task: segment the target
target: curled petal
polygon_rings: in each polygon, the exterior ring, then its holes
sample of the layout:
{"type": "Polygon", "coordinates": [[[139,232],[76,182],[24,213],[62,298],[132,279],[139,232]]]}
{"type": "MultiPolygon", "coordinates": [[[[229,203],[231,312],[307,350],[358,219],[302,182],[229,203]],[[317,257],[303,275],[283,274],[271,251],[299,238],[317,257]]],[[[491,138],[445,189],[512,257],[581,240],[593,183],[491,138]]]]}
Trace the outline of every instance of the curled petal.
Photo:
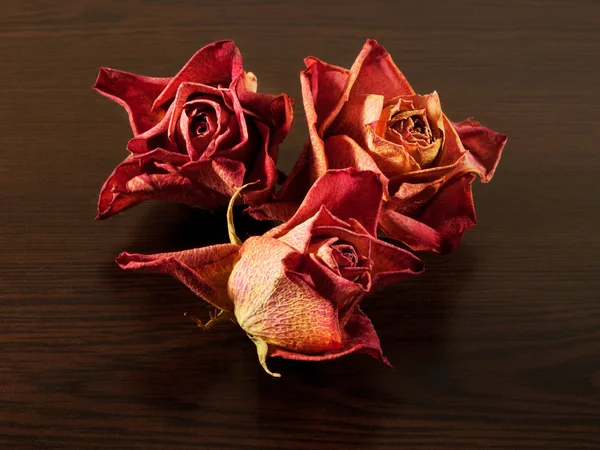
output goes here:
{"type": "Polygon", "coordinates": [[[103,67],[99,71],[97,79],[93,87],[96,91],[119,104],[125,108],[129,116],[130,125],[135,136],[145,132],[161,121],[164,115],[164,111],[158,110],[152,110],[152,104],[169,82],[171,78],[157,78],[142,76],[131,73],[103,67]]]}
{"type": "Polygon", "coordinates": [[[158,148],[141,154],[132,154],[133,158],[137,159],[142,165],[152,162],[156,162],[168,164],[174,166],[181,166],[185,164],[190,162],[189,156],[181,153],[169,151],[162,148],[158,148]]]}
{"type": "Polygon", "coordinates": [[[252,85],[249,85],[248,81],[247,76],[241,76],[232,84],[232,90],[236,92],[240,104],[243,109],[263,123],[270,129],[271,137],[271,144],[276,145],[281,143],[290,131],[293,119],[293,102],[292,98],[285,94],[278,95],[260,94],[252,90],[252,85]]]}
{"type": "Polygon", "coordinates": [[[208,99],[212,99],[212,102],[222,99],[222,91],[214,87],[199,83],[193,82],[183,82],[178,86],[171,109],[173,110],[168,123],[168,136],[171,141],[175,142],[175,132],[183,110],[186,103],[192,94],[203,94],[201,98],[208,99]]]}
{"type": "Polygon", "coordinates": [[[138,270],[168,274],[178,279],[197,295],[218,308],[229,312],[233,312],[233,305],[227,294],[227,282],[238,257],[239,246],[232,244],[222,244],[185,251],[148,255],[121,253],[116,260],[121,268],[131,270],[138,270]]]}
{"type": "Polygon", "coordinates": [[[273,136],[271,140],[273,145],[278,145],[286,138],[291,128],[293,120],[293,112],[294,102],[292,98],[284,94],[281,94],[273,99],[269,106],[270,106],[272,121],[268,124],[273,127],[273,136]]]}
{"type": "Polygon", "coordinates": [[[360,224],[355,219],[351,218],[349,222],[358,224],[361,228],[358,232],[353,229],[344,228],[337,226],[328,226],[330,225],[316,226],[313,229],[313,236],[330,236],[349,243],[354,247],[359,255],[367,257],[371,257],[371,252],[372,236],[367,233],[364,227],[360,224]]]}
{"type": "Polygon", "coordinates": [[[361,95],[352,97],[345,103],[337,117],[327,131],[324,136],[346,135],[363,145],[366,143],[365,135],[367,125],[377,122],[381,116],[384,102],[383,96],[379,95],[361,95]]]}
{"type": "Polygon", "coordinates": [[[175,95],[181,83],[186,82],[196,82],[208,85],[229,87],[232,81],[243,74],[242,59],[240,52],[233,41],[217,41],[206,46],[195,53],[177,75],[172,78],[166,87],[155,100],[152,109],[156,109],[175,95]]]}
{"type": "Polygon", "coordinates": [[[371,356],[377,360],[390,367],[392,366],[382,352],[380,342],[372,323],[366,315],[357,307],[344,327],[342,334],[342,348],[329,350],[320,354],[309,355],[290,351],[280,348],[273,349],[270,356],[294,360],[311,361],[321,361],[335,359],[353,353],[365,353],[371,356]]]}
{"type": "Polygon", "coordinates": [[[245,86],[246,84],[246,89],[250,92],[257,92],[258,88],[258,82],[257,78],[255,74],[251,72],[248,72],[243,75],[245,86]]]}
{"type": "Polygon", "coordinates": [[[471,189],[471,184],[474,178],[473,173],[467,173],[448,182],[419,213],[410,217],[387,208],[383,210],[380,219],[380,227],[389,237],[403,242],[414,250],[424,250],[445,253],[455,250],[462,236],[467,229],[476,224],[476,219],[471,189]]]}
{"type": "Polygon", "coordinates": [[[105,182],[101,190],[98,203],[98,214],[95,219],[104,219],[109,217],[144,201],[128,194],[125,187],[129,180],[142,175],[140,164],[135,158],[130,156],[117,166],[113,172],[105,182]]]}
{"type": "Polygon", "coordinates": [[[485,127],[481,126],[479,122],[468,119],[459,123],[451,123],[456,130],[463,145],[469,153],[468,162],[473,166],[483,182],[488,182],[492,177],[499,162],[502,152],[507,140],[507,136],[496,132],[485,127]]]}
{"type": "Polygon", "coordinates": [[[282,233],[300,224],[316,214],[322,205],[337,218],[343,221],[353,217],[362,224],[372,235],[376,234],[377,220],[382,203],[383,185],[376,173],[368,171],[358,171],[352,168],[346,169],[329,171],[313,184],[294,216],[287,222],[281,225],[277,232],[282,233]]]}
{"type": "Polygon", "coordinates": [[[400,173],[397,175],[390,177],[389,183],[390,189],[393,192],[400,187],[401,183],[410,183],[414,184],[419,183],[430,183],[445,178],[450,178],[456,174],[466,173],[470,171],[470,167],[465,163],[467,155],[464,153],[459,156],[457,160],[450,164],[421,170],[416,170],[405,173],[400,173]]]}
{"type": "Polygon", "coordinates": [[[252,169],[247,178],[246,182],[256,184],[243,192],[244,203],[248,205],[260,205],[267,201],[272,195],[272,191],[278,180],[278,174],[276,166],[277,152],[277,147],[273,145],[269,146],[272,142],[270,138],[270,132],[269,127],[258,121],[255,125],[261,137],[261,146],[257,149],[252,169]]]}
{"type": "Polygon", "coordinates": [[[162,119],[151,128],[142,133],[135,136],[127,142],[127,149],[131,152],[137,155],[142,155],[157,148],[162,148],[174,153],[180,153],[176,141],[168,139],[168,128],[173,116],[175,104],[172,104],[163,116],[162,119]]]}
{"type": "MultiPolygon", "coordinates": [[[[217,157],[209,160],[193,161],[181,167],[181,173],[187,177],[222,195],[224,199],[232,196],[236,190],[240,188],[243,184],[245,173],[245,168],[243,164],[239,162],[230,160],[223,158],[217,157]]],[[[221,204],[226,205],[227,201],[221,204]]]]}
{"type": "Polygon", "coordinates": [[[441,241],[440,252],[447,253],[455,250],[465,231],[476,224],[476,219],[471,186],[475,176],[471,173],[469,173],[453,180],[446,186],[440,190],[419,216],[419,220],[435,229],[441,237],[441,241]]]}
{"type": "MultiPolygon", "coordinates": [[[[404,214],[409,214],[417,212],[421,208],[429,201],[433,198],[445,181],[443,177],[430,182],[414,183],[403,182],[397,190],[395,194],[387,199],[385,207],[404,214]]],[[[392,181],[390,181],[390,190],[393,189],[392,181]]]]}
{"type": "Polygon", "coordinates": [[[365,286],[338,275],[322,264],[314,255],[310,256],[303,268],[310,277],[320,293],[325,297],[331,300],[337,308],[337,314],[340,325],[343,326],[347,321],[349,312],[350,314],[357,303],[361,301],[371,288],[371,278],[369,273],[365,272],[367,280],[365,286]]]}
{"type": "Polygon", "coordinates": [[[329,138],[325,141],[325,149],[329,163],[330,169],[337,169],[354,168],[363,171],[370,171],[381,174],[381,170],[371,155],[366,151],[351,138],[346,135],[337,135],[329,138]]]}
{"type": "Polygon", "coordinates": [[[402,73],[398,68],[387,51],[375,40],[369,39],[365,44],[361,53],[352,67],[350,72],[357,72],[356,79],[352,88],[352,95],[378,94],[383,96],[387,100],[400,95],[413,95],[414,91],[402,73]]]}
{"type": "Polygon", "coordinates": [[[375,133],[371,127],[367,125],[365,138],[366,142],[365,146],[365,150],[383,174],[390,179],[397,176],[420,170],[420,166],[403,146],[384,139],[375,133]]]}
{"type": "Polygon", "coordinates": [[[437,232],[427,225],[413,218],[390,209],[383,208],[379,225],[383,232],[389,237],[402,242],[414,250],[419,251],[434,251],[439,252],[441,245],[441,238],[437,232]]]}
{"type": "Polygon", "coordinates": [[[172,201],[212,209],[224,203],[218,195],[200,184],[196,183],[178,174],[176,170],[164,170],[168,166],[150,164],[151,171],[135,157],[130,156],[118,166],[109,177],[102,188],[99,199],[97,219],[105,219],[143,202],[151,199],[172,201]]]}
{"type": "Polygon", "coordinates": [[[436,166],[441,167],[454,165],[459,159],[465,155],[466,151],[462,144],[456,131],[447,117],[443,114],[444,132],[444,144],[442,149],[439,154],[436,162],[436,166]]]}
{"type": "Polygon", "coordinates": [[[402,280],[415,275],[421,274],[424,269],[424,263],[410,252],[373,237],[371,245],[371,258],[373,262],[372,272],[373,276],[373,289],[379,289],[394,282],[402,280]]]}
{"type": "Polygon", "coordinates": [[[283,184],[280,190],[275,196],[273,200],[248,209],[250,215],[259,220],[272,220],[281,222],[285,222],[291,218],[298,208],[310,186],[309,181],[309,170],[310,150],[308,143],[299,156],[290,174],[283,184]]]}
{"type": "Polygon", "coordinates": [[[309,162],[307,166],[308,174],[308,181],[311,185],[322,175],[328,170],[328,163],[326,158],[322,136],[317,129],[317,123],[318,119],[312,94],[310,80],[305,72],[301,72],[300,78],[301,82],[303,102],[308,128],[310,141],[310,145],[304,148],[308,149],[307,157],[309,162]]]}
{"type": "Polygon", "coordinates": [[[303,222],[291,228],[283,225],[272,229],[264,235],[271,237],[276,238],[287,244],[301,253],[306,253],[313,235],[313,232],[316,227],[328,226],[335,227],[349,227],[348,223],[342,221],[334,216],[322,205],[315,215],[303,222]]]}
{"type": "Polygon", "coordinates": [[[387,51],[374,40],[367,40],[362,50],[351,67],[344,91],[337,104],[322,123],[319,129],[319,133],[322,137],[326,130],[333,122],[344,105],[351,96],[374,94],[382,95],[386,100],[402,95],[412,95],[414,92],[406,79],[394,63],[387,51]]]}
{"type": "Polygon", "coordinates": [[[307,57],[304,61],[307,67],[302,73],[308,82],[306,93],[310,93],[310,97],[305,97],[305,102],[309,100],[314,107],[316,116],[315,121],[315,126],[318,130],[322,121],[325,119],[341,98],[347,83],[349,72],[347,69],[326,63],[314,57],[307,57]]]}

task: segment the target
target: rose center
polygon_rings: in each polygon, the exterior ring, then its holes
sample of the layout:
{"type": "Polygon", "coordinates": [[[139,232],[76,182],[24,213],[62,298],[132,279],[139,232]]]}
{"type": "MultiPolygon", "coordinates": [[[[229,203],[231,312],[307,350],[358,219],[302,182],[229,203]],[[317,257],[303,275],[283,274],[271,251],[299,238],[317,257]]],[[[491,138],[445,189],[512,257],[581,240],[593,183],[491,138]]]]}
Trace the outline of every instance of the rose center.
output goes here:
{"type": "Polygon", "coordinates": [[[352,267],[357,265],[358,261],[358,257],[355,250],[351,245],[345,244],[341,244],[339,245],[334,245],[334,248],[339,251],[338,265],[341,267],[352,267]]]}
{"type": "Polygon", "coordinates": [[[197,113],[192,119],[190,123],[190,130],[194,136],[200,136],[204,134],[208,131],[209,127],[208,121],[207,117],[205,113],[197,113]]]}
{"type": "Polygon", "coordinates": [[[394,131],[403,137],[405,140],[410,141],[415,140],[424,141],[424,143],[429,144],[433,142],[433,134],[425,118],[419,115],[410,115],[411,112],[406,113],[398,113],[390,119],[388,128],[394,131]]]}

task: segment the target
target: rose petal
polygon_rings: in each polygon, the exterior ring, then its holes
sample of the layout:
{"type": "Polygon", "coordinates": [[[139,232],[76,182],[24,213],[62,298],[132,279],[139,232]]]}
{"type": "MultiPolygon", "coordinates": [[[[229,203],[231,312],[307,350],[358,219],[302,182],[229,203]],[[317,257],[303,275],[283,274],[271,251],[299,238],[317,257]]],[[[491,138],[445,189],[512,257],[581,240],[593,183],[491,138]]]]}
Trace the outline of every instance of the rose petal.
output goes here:
{"type": "MultiPolygon", "coordinates": [[[[442,178],[430,182],[414,183],[403,182],[397,189],[395,195],[388,198],[384,207],[403,214],[409,214],[417,212],[419,208],[426,204],[438,191],[446,179],[442,178]]],[[[391,181],[390,183],[390,190],[395,189],[391,181]]]]}
{"type": "Polygon", "coordinates": [[[340,170],[331,170],[324,175],[311,187],[299,208],[292,218],[281,227],[280,232],[291,229],[315,215],[322,205],[334,216],[343,221],[352,217],[361,223],[371,234],[376,234],[377,220],[381,206],[383,190],[383,185],[376,173],[367,171],[358,171],[351,168],[340,170]]]}
{"type": "Polygon", "coordinates": [[[276,165],[277,154],[277,148],[275,145],[268,147],[271,142],[269,127],[259,122],[254,124],[259,131],[261,146],[257,150],[251,171],[247,178],[246,183],[252,183],[257,182],[257,184],[248,187],[242,194],[244,199],[244,203],[250,205],[259,205],[265,202],[272,195],[272,191],[277,181],[278,177],[276,165]]]}
{"type": "Polygon", "coordinates": [[[137,135],[130,139],[127,145],[127,149],[131,152],[140,155],[158,148],[162,148],[175,153],[182,153],[174,140],[170,140],[168,136],[168,128],[173,116],[175,105],[171,104],[161,121],[151,128],[142,133],[137,135]]]}
{"type": "Polygon", "coordinates": [[[453,180],[438,191],[437,195],[427,205],[424,210],[418,217],[419,220],[435,229],[439,234],[441,239],[440,250],[441,253],[447,253],[455,250],[465,231],[476,224],[476,218],[471,187],[474,177],[473,173],[469,173],[453,180]]]}
{"type": "Polygon", "coordinates": [[[467,154],[463,153],[458,159],[451,164],[420,170],[416,170],[391,177],[389,181],[390,191],[394,192],[394,189],[399,187],[403,183],[429,183],[448,177],[453,176],[458,173],[466,173],[472,170],[469,165],[465,164],[467,154]]]}
{"type": "Polygon", "coordinates": [[[292,98],[284,94],[281,94],[273,99],[269,106],[270,106],[272,120],[271,124],[273,128],[272,145],[278,145],[286,138],[291,128],[293,121],[293,112],[294,102],[292,98]]]}
{"type": "Polygon", "coordinates": [[[183,138],[187,152],[191,160],[208,159],[216,152],[216,137],[221,136],[221,129],[222,117],[229,114],[223,111],[219,102],[211,100],[207,98],[203,98],[188,102],[179,119],[179,133],[183,138]],[[203,108],[206,115],[206,123],[208,127],[207,131],[203,135],[193,136],[191,128],[193,118],[189,118],[188,107],[195,108],[203,108]]]}
{"type": "Polygon", "coordinates": [[[228,134],[232,131],[237,132],[223,139],[218,141],[219,156],[238,161],[245,161],[255,148],[255,143],[258,138],[252,119],[248,121],[244,110],[238,98],[237,93],[233,90],[229,90],[224,93],[223,98],[231,104],[226,105],[233,114],[228,129],[228,134]],[[226,141],[234,143],[233,147],[227,149],[224,145],[226,141]],[[232,136],[237,136],[236,140],[231,139],[232,136]]]}
{"type": "Polygon", "coordinates": [[[365,314],[357,307],[342,331],[342,348],[327,351],[317,355],[309,355],[290,351],[280,348],[273,349],[270,356],[294,360],[313,361],[323,361],[338,358],[353,353],[364,353],[368,354],[379,361],[390,367],[392,366],[382,352],[379,339],[371,322],[365,314]]]}
{"type": "Polygon", "coordinates": [[[440,100],[437,92],[426,95],[419,95],[403,96],[399,98],[398,103],[401,110],[422,115],[424,121],[430,129],[435,140],[431,144],[423,143],[408,146],[403,137],[393,130],[388,129],[385,137],[389,140],[399,139],[398,144],[404,147],[417,163],[423,168],[429,167],[437,158],[444,136],[444,123],[440,100]],[[411,106],[406,110],[402,105],[408,104],[411,106]]]}
{"type": "Polygon", "coordinates": [[[374,40],[367,40],[360,53],[351,67],[347,82],[343,93],[339,101],[319,127],[319,134],[323,136],[327,128],[331,125],[346,102],[351,97],[370,94],[378,94],[383,96],[385,100],[401,95],[412,95],[414,92],[406,79],[394,63],[387,51],[374,40]]]}
{"type": "Polygon", "coordinates": [[[352,96],[371,94],[376,94],[383,95],[386,100],[401,95],[413,95],[414,91],[402,73],[398,68],[387,51],[375,40],[370,39],[366,42],[361,53],[365,55],[364,59],[359,56],[356,61],[362,60],[360,65],[354,64],[350,72],[357,71],[356,79],[352,87],[352,96]]]}
{"type": "Polygon", "coordinates": [[[373,238],[371,244],[371,258],[374,264],[371,270],[373,277],[373,290],[380,289],[385,286],[412,276],[420,274],[424,271],[424,263],[410,252],[381,240],[373,238]]]}
{"type": "Polygon", "coordinates": [[[258,82],[257,78],[255,74],[251,72],[248,72],[240,76],[244,78],[244,82],[248,91],[256,93],[258,89],[258,82]]]}
{"type": "Polygon", "coordinates": [[[441,245],[441,238],[435,230],[427,225],[417,220],[393,210],[384,208],[381,213],[379,225],[383,232],[389,237],[402,242],[408,246],[413,250],[418,251],[422,250],[439,252],[441,245]]]}
{"type": "Polygon", "coordinates": [[[317,261],[331,271],[335,272],[335,274],[340,275],[340,273],[338,261],[340,252],[332,247],[339,239],[336,237],[322,237],[320,238],[315,238],[311,240],[307,253],[317,261]]]}
{"type": "Polygon", "coordinates": [[[96,220],[107,218],[122,211],[142,202],[143,200],[123,193],[126,184],[129,180],[142,175],[140,162],[130,156],[119,164],[105,182],[101,190],[98,203],[98,213],[96,220]]]}
{"type": "Polygon", "coordinates": [[[386,177],[390,179],[409,172],[418,171],[421,169],[419,165],[413,158],[407,150],[402,146],[382,138],[375,132],[370,125],[366,129],[366,145],[365,149],[379,169],[386,177]]]}
{"type": "Polygon", "coordinates": [[[443,114],[444,130],[444,144],[436,162],[436,166],[440,167],[453,165],[464,155],[466,154],[466,151],[462,144],[456,131],[447,117],[443,114]]]}
{"type": "Polygon", "coordinates": [[[333,216],[323,204],[315,215],[302,222],[297,225],[290,228],[287,224],[283,224],[268,231],[264,236],[272,237],[280,240],[301,253],[306,253],[313,236],[313,229],[316,227],[328,226],[335,227],[348,227],[350,225],[333,216]]]}
{"type": "Polygon", "coordinates": [[[152,110],[152,104],[169,82],[171,78],[154,78],[103,67],[99,71],[97,79],[93,87],[96,91],[124,107],[128,114],[131,127],[136,136],[148,130],[161,121],[164,115],[164,111],[158,110],[152,110]]]}
{"type": "Polygon", "coordinates": [[[362,146],[366,145],[366,126],[379,120],[383,109],[384,99],[382,95],[362,95],[349,98],[342,108],[334,121],[323,136],[347,135],[362,146]]]}
{"type": "Polygon", "coordinates": [[[305,145],[289,175],[278,192],[274,197],[273,201],[249,208],[247,211],[253,218],[260,220],[269,220],[285,222],[291,218],[298,208],[310,186],[309,181],[309,146],[305,145]]]}
{"type": "Polygon", "coordinates": [[[302,275],[287,268],[297,266],[300,256],[295,250],[279,240],[261,236],[250,238],[244,243],[240,252],[240,260],[233,269],[229,282],[229,294],[235,304],[235,315],[241,327],[253,338],[259,338],[267,343],[291,350],[311,354],[341,347],[341,336],[337,319],[337,310],[330,301],[320,296],[302,275]]]}
{"type": "Polygon", "coordinates": [[[227,282],[237,260],[240,246],[232,244],[223,244],[178,252],[149,255],[121,253],[116,260],[120,267],[124,269],[168,274],[178,279],[197,295],[218,308],[229,312],[233,312],[233,304],[227,295],[227,282]]]}
{"type": "Polygon", "coordinates": [[[496,132],[480,125],[479,122],[468,119],[459,123],[451,123],[456,130],[463,145],[469,153],[468,162],[473,166],[483,182],[488,182],[492,178],[501,156],[502,152],[507,140],[507,136],[496,132]]]}
{"type": "Polygon", "coordinates": [[[310,101],[314,105],[316,116],[315,124],[317,130],[320,127],[321,123],[335,106],[339,100],[347,83],[349,72],[347,69],[326,63],[314,57],[307,57],[304,61],[307,68],[302,72],[308,81],[310,88],[310,101]]]}
{"type": "Polygon", "coordinates": [[[385,233],[392,238],[403,242],[414,250],[423,250],[447,253],[455,250],[462,236],[467,229],[476,224],[476,219],[471,190],[471,184],[474,178],[473,173],[467,173],[448,182],[424,208],[424,210],[413,218],[407,216],[388,209],[383,210],[380,219],[380,226],[385,233]]]}
{"type": "Polygon", "coordinates": [[[175,132],[184,108],[189,99],[190,96],[194,94],[201,94],[200,98],[211,102],[214,108],[218,105],[217,100],[222,99],[222,91],[213,87],[204,84],[193,82],[182,82],[177,89],[175,98],[170,108],[172,111],[168,125],[168,136],[170,141],[175,142],[175,132]]]}
{"type": "Polygon", "coordinates": [[[152,109],[156,109],[168,100],[174,96],[181,83],[186,82],[194,82],[216,86],[220,85],[228,87],[234,79],[243,74],[242,59],[240,52],[233,41],[217,41],[206,46],[196,52],[179,72],[176,76],[172,78],[166,87],[154,102],[152,109]]]}
{"type": "Polygon", "coordinates": [[[213,209],[224,202],[217,195],[201,185],[193,182],[189,179],[173,173],[162,173],[154,164],[150,164],[151,172],[145,165],[141,165],[137,158],[130,156],[114,170],[103,186],[99,198],[97,219],[105,219],[143,202],[151,199],[172,201],[209,209],[213,209]]]}
{"type": "Polygon", "coordinates": [[[276,145],[281,143],[290,131],[293,119],[293,100],[287,94],[281,94],[277,96],[266,94],[259,94],[252,90],[248,84],[246,76],[242,76],[233,82],[231,89],[236,92],[238,98],[242,108],[253,115],[270,128],[271,134],[271,144],[276,145]]]}
{"type": "Polygon", "coordinates": [[[301,269],[308,274],[315,285],[318,292],[324,297],[332,301],[337,308],[338,312],[338,319],[342,325],[345,322],[344,312],[348,304],[353,306],[361,300],[369,291],[371,287],[370,283],[365,287],[336,273],[317,260],[314,254],[311,254],[301,269]]]}
{"type": "Polygon", "coordinates": [[[224,202],[220,204],[226,205],[230,196],[243,185],[245,173],[245,168],[242,163],[218,157],[209,160],[193,161],[181,167],[181,173],[188,177],[218,193],[222,194],[224,202]]]}
{"type": "Polygon", "coordinates": [[[310,80],[304,72],[300,74],[303,102],[308,128],[310,141],[311,145],[308,147],[308,152],[309,163],[307,167],[310,185],[315,181],[328,170],[328,165],[326,156],[324,150],[324,145],[321,136],[317,130],[317,123],[318,117],[316,112],[312,94],[310,80]]]}
{"type": "MultiPolygon", "coordinates": [[[[361,228],[359,232],[349,228],[332,225],[327,225],[315,226],[312,231],[314,237],[324,236],[331,237],[337,237],[340,241],[345,241],[353,245],[360,256],[370,257],[371,253],[371,246],[372,236],[365,232],[365,228],[360,224],[361,228]]],[[[349,222],[359,223],[356,220],[351,218],[349,222]]]]}
{"type": "MultiPolygon", "coordinates": [[[[328,138],[325,142],[325,150],[329,164],[329,169],[340,169],[353,168],[362,171],[371,171],[380,175],[381,171],[373,159],[370,154],[366,151],[352,139],[345,135],[338,135],[328,138]]],[[[384,176],[381,179],[384,185],[387,181],[384,176]]]]}

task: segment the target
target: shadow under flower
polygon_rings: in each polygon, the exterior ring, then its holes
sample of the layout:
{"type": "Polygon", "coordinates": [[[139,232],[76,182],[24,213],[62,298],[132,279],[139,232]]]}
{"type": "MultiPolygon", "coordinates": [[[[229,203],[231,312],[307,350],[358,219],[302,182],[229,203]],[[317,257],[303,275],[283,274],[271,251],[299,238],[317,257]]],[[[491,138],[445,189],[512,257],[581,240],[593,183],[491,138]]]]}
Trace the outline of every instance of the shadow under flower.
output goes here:
{"type": "MultiPolygon", "coordinates": [[[[167,275],[127,272],[120,269],[112,259],[101,268],[102,275],[118,295],[126,297],[129,311],[139,311],[139,320],[134,324],[143,346],[136,358],[140,359],[131,370],[132,384],[142,400],[160,408],[179,410],[217,407],[210,403],[221,401],[210,393],[217,391],[229,390],[240,381],[255,376],[251,368],[255,365],[259,367],[254,346],[239,327],[233,323],[222,323],[205,333],[183,314],[207,321],[209,314],[209,304],[196,296],[179,281],[167,275]]],[[[171,203],[153,202],[146,207],[147,212],[138,220],[139,226],[131,234],[134,238],[123,248],[114,249],[115,258],[121,251],[147,254],[177,251],[229,242],[225,210],[213,212],[171,203]]],[[[241,239],[260,234],[269,229],[269,224],[257,221],[246,215],[241,207],[234,210],[234,218],[241,239]]]]}

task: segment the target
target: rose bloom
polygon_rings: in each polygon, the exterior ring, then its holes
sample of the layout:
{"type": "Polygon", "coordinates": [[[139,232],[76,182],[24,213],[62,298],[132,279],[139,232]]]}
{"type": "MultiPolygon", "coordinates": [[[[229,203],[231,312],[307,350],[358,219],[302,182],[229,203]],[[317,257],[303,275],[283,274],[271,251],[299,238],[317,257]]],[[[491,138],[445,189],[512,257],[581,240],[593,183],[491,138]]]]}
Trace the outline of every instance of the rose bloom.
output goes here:
{"type": "Polygon", "coordinates": [[[314,184],[291,219],[261,236],[251,237],[242,244],[225,244],[179,252],[150,255],[121,254],[116,261],[124,269],[137,269],[171,274],[183,282],[195,293],[235,320],[257,346],[259,360],[267,372],[266,360],[267,356],[276,356],[290,359],[318,361],[331,359],[355,352],[366,353],[389,365],[382,353],[379,340],[371,322],[360,309],[359,304],[366,294],[389,283],[420,273],[423,267],[422,262],[410,253],[374,237],[383,196],[383,185],[376,173],[348,169],[327,172],[314,184]]]}
{"type": "Polygon", "coordinates": [[[476,223],[471,184],[476,174],[484,182],[491,180],[507,138],[471,120],[453,124],[443,113],[438,94],[417,95],[383,47],[373,40],[368,40],[350,70],[328,64],[310,56],[305,61],[307,67],[301,74],[302,91],[310,138],[292,172],[273,203],[251,210],[254,216],[261,219],[285,220],[291,216],[308,188],[327,170],[350,167],[377,172],[385,184],[385,201],[379,220],[379,228],[392,238],[402,241],[413,249],[445,252],[454,250],[465,231],[476,223]]]}
{"type": "Polygon", "coordinates": [[[285,93],[278,96],[257,93],[257,79],[253,74],[244,72],[241,54],[232,41],[219,41],[206,46],[197,52],[173,78],[153,78],[101,67],[94,89],[123,106],[127,110],[134,136],[126,147],[131,153],[112,173],[102,188],[98,205],[98,218],[103,219],[150,199],[170,200],[208,209],[226,206],[233,193],[245,183],[258,182],[244,192],[243,199],[248,205],[259,205],[271,196],[271,192],[277,181],[276,163],[279,145],[288,133],[292,122],[292,100],[285,93]]]}

